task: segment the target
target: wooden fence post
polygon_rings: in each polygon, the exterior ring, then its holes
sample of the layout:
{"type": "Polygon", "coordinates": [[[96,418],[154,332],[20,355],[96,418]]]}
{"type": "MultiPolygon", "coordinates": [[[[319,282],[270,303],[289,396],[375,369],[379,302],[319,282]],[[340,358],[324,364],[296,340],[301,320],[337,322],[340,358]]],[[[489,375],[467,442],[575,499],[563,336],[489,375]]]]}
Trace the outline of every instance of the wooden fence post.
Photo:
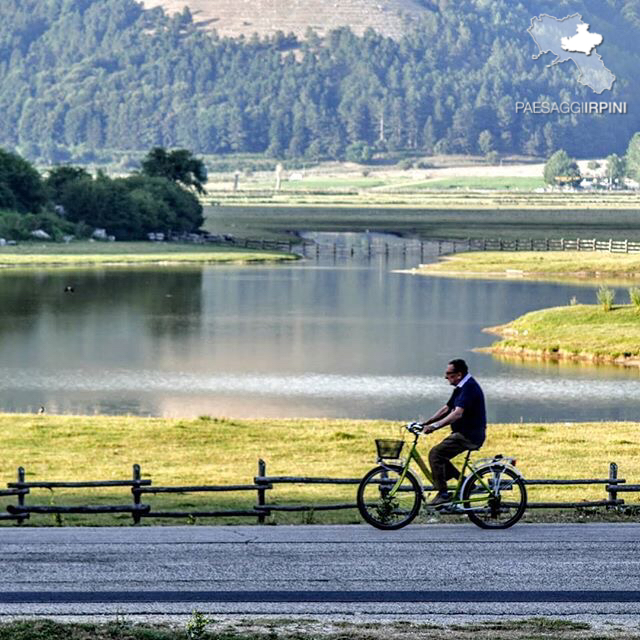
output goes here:
{"type": "MultiPolygon", "coordinates": [[[[25,483],[26,473],[24,467],[20,466],[17,472],[17,478],[19,483],[25,483]]],[[[18,494],[18,503],[19,507],[24,507],[25,503],[25,494],[18,494]]],[[[16,522],[20,525],[24,522],[25,518],[19,517],[16,522]]]]}
{"type": "Polygon", "coordinates": [[[613,461],[610,465],[609,476],[609,480],[610,484],[608,493],[609,495],[609,500],[613,502],[613,503],[617,502],[617,492],[615,489],[617,488],[618,468],[617,464],[613,461]]]}
{"type": "Polygon", "coordinates": [[[560,241],[561,250],[564,251],[565,249],[565,243],[564,238],[561,238],[560,241]]]}
{"type": "MultiPolygon", "coordinates": [[[[133,464],[133,476],[134,486],[132,487],[133,501],[135,507],[139,507],[141,499],[140,494],[134,489],[140,488],[141,473],[140,464],[133,464]]],[[[137,509],[132,512],[132,517],[135,524],[139,524],[141,519],[140,513],[137,509]]]]}
{"type": "MultiPolygon", "coordinates": [[[[265,489],[260,487],[257,491],[258,506],[263,506],[266,504],[265,495],[265,489]]],[[[258,464],[258,477],[266,477],[266,463],[263,459],[259,459],[258,464]]],[[[262,510],[258,516],[258,524],[264,524],[266,516],[262,510]]]]}

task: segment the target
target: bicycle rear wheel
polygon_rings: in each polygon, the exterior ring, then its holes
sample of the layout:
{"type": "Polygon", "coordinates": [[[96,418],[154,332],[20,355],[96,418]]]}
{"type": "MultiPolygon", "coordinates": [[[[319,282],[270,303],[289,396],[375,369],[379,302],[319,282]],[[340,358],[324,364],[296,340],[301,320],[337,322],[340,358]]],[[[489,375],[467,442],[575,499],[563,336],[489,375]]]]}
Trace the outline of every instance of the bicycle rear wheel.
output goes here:
{"type": "Polygon", "coordinates": [[[422,498],[422,491],[419,481],[409,470],[394,497],[388,495],[401,476],[404,467],[397,465],[385,465],[374,468],[365,475],[358,488],[357,495],[357,505],[361,515],[366,522],[379,529],[388,530],[398,529],[407,525],[416,517],[420,509],[422,498]]]}
{"type": "Polygon", "coordinates": [[[468,518],[479,527],[487,529],[505,529],[514,525],[523,516],[527,503],[527,496],[525,484],[520,476],[512,470],[502,465],[493,465],[474,472],[466,484],[462,496],[464,509],[472,509],[466,513],[468,518]]]}

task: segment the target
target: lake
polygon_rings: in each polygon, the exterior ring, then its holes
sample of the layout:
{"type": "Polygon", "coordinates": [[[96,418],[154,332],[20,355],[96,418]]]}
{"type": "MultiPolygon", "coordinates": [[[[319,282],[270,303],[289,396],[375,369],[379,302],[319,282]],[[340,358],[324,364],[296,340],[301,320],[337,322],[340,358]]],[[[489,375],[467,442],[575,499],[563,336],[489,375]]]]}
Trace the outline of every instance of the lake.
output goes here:
{"type": "Polygon", "coordinates": [[[415,255],[371,256],[313,256],[296,264],[235,267],[206,266],[2,271],[0,280],[0,409],[6,411],[37,411],[42,404],[48,413],[96,413],[177,416],[381,418],[403,420],[428,417],[447,400],[450,390],[442,376],[448,359],[464,356],[485,392],[491,421],[529,421],[636,420],[640,412],[640,377],[639,370],[569,364],[506,361],[471,351],[495,340],[481,329],[503,323],[529,310],[568,303],[574,295],[580,302],[594,303],[596,286],[515,281],[487,281],[424,277],[395,271],[416,265],[415,255]],[[67,284],[75,290],[65,294],[67,284]]]}

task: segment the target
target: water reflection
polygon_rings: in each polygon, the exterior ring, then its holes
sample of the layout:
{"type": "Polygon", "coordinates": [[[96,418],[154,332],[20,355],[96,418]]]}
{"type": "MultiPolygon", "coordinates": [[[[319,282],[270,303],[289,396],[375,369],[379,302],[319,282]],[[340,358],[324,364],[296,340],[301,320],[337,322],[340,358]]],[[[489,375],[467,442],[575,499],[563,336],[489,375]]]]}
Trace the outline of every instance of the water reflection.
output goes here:
{"type": "Polygon", "coordinates": [[[574,363],[516,362],[473,352],[473,348],[490,344],[495,338],[481,329],[506,322],[529,310],[567,303],[573,295],[583,302],[595,300],[595,285],[581,285],[430,278],[393,271],[413,266],[409,257],[372,256],[358,260],[336,257],[277,266],[160,268],[3,272],[0,277],[0,408],[13,411],[35,411],[42,403],[50,412],[111,413],[187,416],[204,414],[249,417],[313,416],[404,419],[428,415],[447,397],[449,390],[441,375],[446,361],[458,355],[466,358],[487,392],[490,419],[499,421],[635,419],[640,408],[640,383],[638,370],[585,367],[574,363]],[[74,294],[63,293],[66,284],[73,284],[74,294]]]}

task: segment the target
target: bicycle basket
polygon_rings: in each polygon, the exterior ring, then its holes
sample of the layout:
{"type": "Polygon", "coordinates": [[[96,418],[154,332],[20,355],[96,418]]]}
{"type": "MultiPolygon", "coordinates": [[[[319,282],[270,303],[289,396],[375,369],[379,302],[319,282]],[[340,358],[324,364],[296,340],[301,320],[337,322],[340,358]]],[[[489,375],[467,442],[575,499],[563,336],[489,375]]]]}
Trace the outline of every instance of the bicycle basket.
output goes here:
{"type": "Polygon", "coordinates": [[[405,441],[399,440],[375,439],[379,459],[380,458],[399,458],[405,441]]]}

